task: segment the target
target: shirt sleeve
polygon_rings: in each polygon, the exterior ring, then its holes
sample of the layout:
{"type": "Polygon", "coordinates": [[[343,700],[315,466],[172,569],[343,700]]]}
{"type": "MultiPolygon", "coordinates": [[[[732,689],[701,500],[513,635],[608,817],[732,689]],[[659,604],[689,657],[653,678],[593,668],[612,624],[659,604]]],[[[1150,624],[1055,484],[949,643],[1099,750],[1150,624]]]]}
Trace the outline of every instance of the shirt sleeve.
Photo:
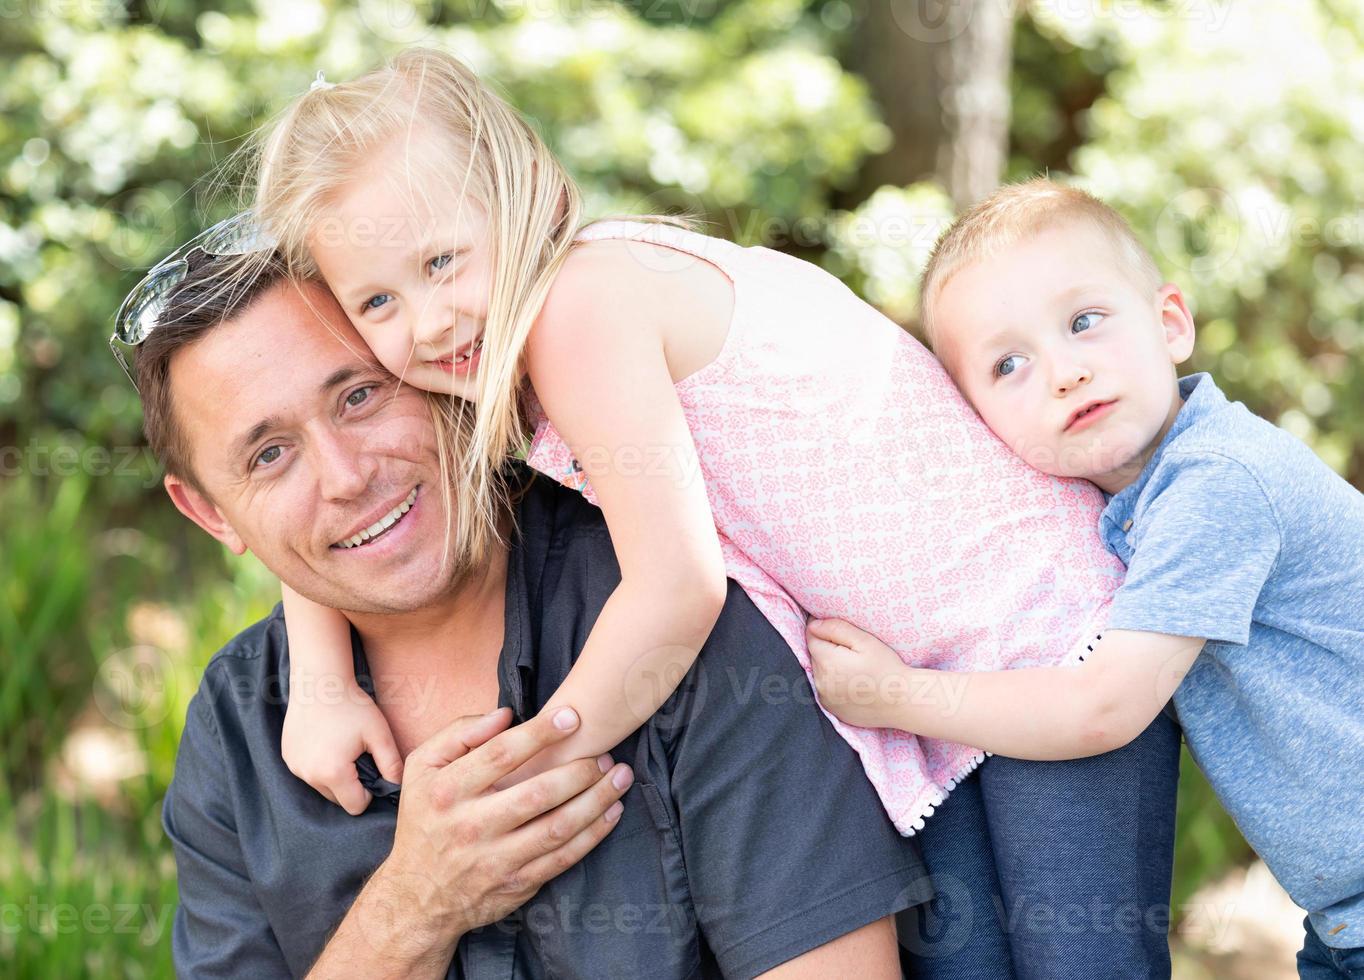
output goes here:
{"type": "Polygon", "coordinates": [[[1128,538],[1133,551],[1124,583],[1116,593],[1108,623],[1111,628],[1194,637],[1245,645],[1248,641],[1253,612],[1261,592],[1274,567],[1281,548],[1281,533],[1270,501],[1256,478],[1237,460],[1214,454],[1175,454],[1162,461],[1161,483],[1136,513],[1128,538]]]}
{"type": "Polygon", "coordinates": [[[725,976],[754,976],[872,922],[932,898],[932,889],[915,841],[898,835],[854,753],[819,710],[806,676],[789,646],[733,581],[728,602],[700,657],[691,716],[674,737],[672,790],[689,883],[699,925],[725,976]]]}
{"type": "Polygon", "coordinates": [[[172,949],[177,976],[185,978],[284,977],[291,974],[245,869],[230,803],[221,778],[226,770],[219,736],[200,694],[195,697],[188,712],[172,779],[163,804],[162,825],[174,848],[180,899],[173,922],[172,949]]]}

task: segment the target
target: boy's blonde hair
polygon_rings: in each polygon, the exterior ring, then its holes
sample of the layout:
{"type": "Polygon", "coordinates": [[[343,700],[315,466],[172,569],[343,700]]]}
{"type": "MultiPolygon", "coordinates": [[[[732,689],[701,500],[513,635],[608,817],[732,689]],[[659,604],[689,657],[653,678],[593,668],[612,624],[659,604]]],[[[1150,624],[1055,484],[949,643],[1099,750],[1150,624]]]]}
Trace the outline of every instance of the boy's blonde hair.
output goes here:
{"type": "MultiPolygon", "coordinates": [[[[458,59],[438,50],[413,48],[350,82],[316,85],[287,108],[258,144],[256,203],[260,219],[276,237],[292,274],[317,275],[307,241],[340,191],[349,186],[374,152],[394,140],[410,141],[431,135],[443,142],[450,161],[440,174],[406,172],[408,193],[424,198],[425,180],[451,179],[462,203],[472,199],[486,214],[491,280],[475,407],[454,396],[436,395],[441,475],[448,505],[447,556],[464,568],[477,567],[500,538],[497,519],[510,503],[505,484],[505,463],[523,448],[528,434],[518,379],[526,339],[576,235],[585,223],[581,191],[531,125],[458,59]]],[[[672,223],[690,229],[694,223],[684,217],[645,215],[630,220],[672,223]]]]}
{"type": "Polygon", "coordinates": [[[967,210],[939,238],[922,275],[920,294],[920,324],[929,347],[937,352],[938,331],[933,314],[936,299],[953,275],[965,266],[991,256],[1040,231],[1069,222],[1086,222],[1106,235],[1123,265],[1141,287],[1156,291],[1163,281],[1155,261],[1125,220],[1113,208],[1079,188],[1063,185],[1043,177],[1002,187],[967,210]]]}

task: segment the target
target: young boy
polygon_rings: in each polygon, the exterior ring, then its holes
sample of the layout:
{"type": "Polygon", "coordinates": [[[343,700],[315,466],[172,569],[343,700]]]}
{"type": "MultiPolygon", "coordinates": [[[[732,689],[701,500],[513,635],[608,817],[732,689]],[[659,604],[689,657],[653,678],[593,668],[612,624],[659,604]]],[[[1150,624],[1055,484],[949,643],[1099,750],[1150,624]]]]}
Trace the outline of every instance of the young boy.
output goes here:
{"type": "Polygon", "coordinates": [[[1363,976],[1364,972],[1364,498],[1292,436],[1224,397],[1208,374],[1176,378],[1194,343],[1194,322],[1178,286],[1162,282],[1153,260],[1117,213],[1084,192],[1041,179],[1005,188],[964,214],[941,238],[924,275],[923,322],[930,344],[983,419],[1019,456],[1046,473],[1092,480],[1109,498],[1100,525],[1107,547],[1129,567],[1105,631],[1079,666],[956,675],[908,668],[877,639],[839,620],[810,623],[810,646],[821,703],[850,724],[899,728],[1023,759],[1052,760],[1097,755],[1128,743],[1171,699],[1191,752],[1243,833],[1296,902],[1309,911],[1299,965],[1302,977],[1363,976]]]}

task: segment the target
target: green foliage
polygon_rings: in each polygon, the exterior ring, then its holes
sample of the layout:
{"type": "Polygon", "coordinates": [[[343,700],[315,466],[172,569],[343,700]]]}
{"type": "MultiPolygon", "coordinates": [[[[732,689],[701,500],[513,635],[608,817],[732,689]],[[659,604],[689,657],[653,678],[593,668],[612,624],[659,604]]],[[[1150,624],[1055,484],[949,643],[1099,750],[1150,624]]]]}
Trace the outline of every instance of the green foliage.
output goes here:
{"type": "MultiPolygon", "coordinates": [[[[105,348],[112,312],[143,271],[170,248],[236,207],[232,153],[320,69],[340,80],[409,43],[442,44],[466,59],[528,115],[585,188],[590,213],[685,209],[709,215],[713,233],[795,252],[822,263],[899,321],[913,319],[919,271],[952,206],[932,182],[883,188],[850,212],[830,212],[829,201],[890,138],[863,80],[832,57],[859,5],[836,0],[595,0],[559,5],[518,0],[224,2],[209,10],[189,0],[66,5],[38,1],[6,14],[0,42],[0,492],[0,890],[7,902],[94,909],[147,904],[133,933],[84,925],[75,940],[50,913],[0,933],[0,960],[16,975],[170,976],[168,933],[153,927],[156,911],[174,903],[174,872],[157,821],[189,697],[212,650],[276,601],[275,583],[250,559],[235,560],[169,510],[141,441],[137,398],[105,348]],[[141,763],[95,803],[74,777],[66,736],[91,726],[115,734],[141,763]]],[[[1364,298],[1364,100],[1361,0],[1295,6],[1248,0],[1242,3],[1031,3],[1016,30],[1009,178],[1049,169],[1101,194],[1130,218],[1170,277],[1183,285],[1201,326],[1196,368],[1213,370],[1231,395],[1298,434],[1357,485],[1364,484],[1363,302],[1364,298]]],[[[1187,757],[1181,786],[1177,899],[1249,852],[1187,757]]]]}
{"type": "Polygon", "coordinates": [[[1066,43],[1105,43],[1115,47],[1120,65],[1084,119],[1085,143],[1072,154],[1074,174],[1082,184],[1123,211],[1149,246],[1168,277],[1183,287],[1201,329],[1195,368],[1211,370],[1229,394],[1301,438],[1357,486],[1364,485],[1364,325],[1364,212],[1358,207],[1364,187],[1364,42],[1358,29],[1364,10],[1358,2],[1286,6],[1259,0],[1235,4],[1171,5],[1185,10],[1147,18],[1058,19],[1045,25],[1066,43]]]}

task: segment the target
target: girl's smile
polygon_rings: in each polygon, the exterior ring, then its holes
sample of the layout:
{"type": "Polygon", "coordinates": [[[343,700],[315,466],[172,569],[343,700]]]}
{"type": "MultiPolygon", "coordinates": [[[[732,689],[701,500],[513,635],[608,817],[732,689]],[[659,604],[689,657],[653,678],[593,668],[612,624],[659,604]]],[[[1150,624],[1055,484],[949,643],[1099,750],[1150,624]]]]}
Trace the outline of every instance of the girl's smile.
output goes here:
{"type": "Polygon", "coordinates": [[[470,375],[477,370],[484,341],[484,336],[480,333],[473,343],[460,348],[451,358],[442,358],[428,362],[446,373],[461,376],[470,375]]]}

